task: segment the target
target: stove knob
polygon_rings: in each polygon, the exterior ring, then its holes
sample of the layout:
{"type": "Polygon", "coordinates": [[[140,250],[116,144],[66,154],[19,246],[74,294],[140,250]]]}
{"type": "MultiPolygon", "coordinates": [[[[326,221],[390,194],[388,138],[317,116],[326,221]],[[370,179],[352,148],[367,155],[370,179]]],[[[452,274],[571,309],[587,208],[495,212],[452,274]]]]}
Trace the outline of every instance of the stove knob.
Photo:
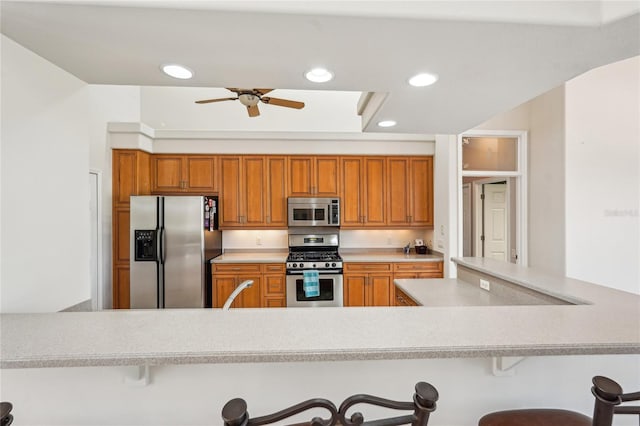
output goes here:
{"type": "Polygon", "coordinates": [[[316,266],[315,262],[312,266],[314,269],[316,266]]]}
{"type": "Polygon", "coordinates": [[[326,268],[330,267],[330,265],[331,264],[327,263],[325,265],[326,268]]]}
{"type": "Polygon", "coordinates": [[[332,265],[332,267],[336,267],[336,263],[334,263],[336,262],[332,263],[331,267],[332,265]]]}

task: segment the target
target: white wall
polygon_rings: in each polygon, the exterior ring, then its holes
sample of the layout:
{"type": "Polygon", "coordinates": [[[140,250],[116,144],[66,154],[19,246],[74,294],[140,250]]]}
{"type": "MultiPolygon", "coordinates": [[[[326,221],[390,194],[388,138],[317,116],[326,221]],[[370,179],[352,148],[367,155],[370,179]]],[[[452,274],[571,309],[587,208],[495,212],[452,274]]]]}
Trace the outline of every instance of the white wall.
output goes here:
{"type": "Polygon", "coordinates": [[[528,265],[555,273],[564,274],[565,267],[564,256],[564,220],[564,90],[561,86],[507,112],[498,115],[477,127],[473,130],[528,130],[528,136],[528,247],[528,265]]]}
{"type": "Polygon", "coordinates": [[[2,278],[0,311],[5,312],[35,312],[56,311],[90,299],[89,270],[89,189],[88,185],[89,153],[88,100],[87,85],[83,82],[2,35],[1,41],[2,67],[2,189],[2,278]]]}
{"type": "Polygon", "coordinates": [[[113,121],[140,121],[140,86],[122,86],[88,85],[89,101],[89,138],[90,142],[89,157],[89,166],[91,170],[100,172],[102,180],[101,208],[102,218],[101,224],[102,246],[102,292],[101,296],[102,304],[99,308],[110,308],[112,304],[112,288],[111,283],[112,265],[112,151],[108,140],[107,123],[113,121]]]}
{"type": "MultiPolygon", "coordinates": [[[[416,381],[428,381],[438,389],[440,398],[429,422],[429,426],[474,426],[483,414],[496,410],[527,407],[554,407],[575,410],[591,416],[594,399],[590,391],[592,376],[605,375],[615,379],[628,391],[637,391],[640,366],[637,354],[612,356],[583,356],[531,357],[518,364],[514,377],[496,377],[491,374],[491,361],[487,359],[453,359],[247,364],[188,365],[151,367],[151,384],[145,388],[124,384],[127,367],[58,368],[2,370],[2,399],[14,402],[15,425],[109,426],[114,425],[221,425],[220,411],[225,402],[238,396],[246,399],[250,416],[265,415],[313,397],[325,397],[338,404],[346,397],[359,392],[410,402],[416,381]]],[[[637,419],[632,416],[618,416],[616,426],[637,425],[637,419]]],[[[357,408],[373,418],[381,412],[360,404],[357,408]]]]}
{"type": "Polygon", "coordinates": [[[596,282],[619,289],[640,293],[640,70],[640,58],[636,57],[593,70],[568,82],[566,86],[566,144],[567,276],[596,282]]]}

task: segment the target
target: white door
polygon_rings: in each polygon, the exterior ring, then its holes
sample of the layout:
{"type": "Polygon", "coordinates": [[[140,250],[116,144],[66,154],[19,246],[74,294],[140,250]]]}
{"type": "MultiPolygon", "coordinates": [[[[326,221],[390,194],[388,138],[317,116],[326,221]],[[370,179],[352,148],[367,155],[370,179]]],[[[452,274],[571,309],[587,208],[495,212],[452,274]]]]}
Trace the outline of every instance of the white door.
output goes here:
{"type": "Polygon", "coordinates": [[[507,184],[506,183],[484,184],[484,257],[488,257],[500,260],[507,261],[508,216],[507,207],[508,209],[507,184]]]}

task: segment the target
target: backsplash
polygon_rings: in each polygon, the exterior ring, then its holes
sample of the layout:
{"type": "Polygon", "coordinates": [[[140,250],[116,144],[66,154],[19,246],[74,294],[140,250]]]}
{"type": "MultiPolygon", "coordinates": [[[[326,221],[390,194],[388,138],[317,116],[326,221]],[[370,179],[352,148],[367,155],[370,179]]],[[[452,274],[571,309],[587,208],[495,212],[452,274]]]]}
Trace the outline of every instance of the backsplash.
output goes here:
{"type": "MultiPolygon", "coordinates": [[[[419,230],[408,229],[404,230],[340,230],[340,248],[378,248],[399,249],[410,242],[413,248],[415,239],[421,239],[428,243],[433,241],[433,230],[419,230]]],[[[227,230],[223,233],[223,249],[288,249],[287,230],[227,230]]]]}

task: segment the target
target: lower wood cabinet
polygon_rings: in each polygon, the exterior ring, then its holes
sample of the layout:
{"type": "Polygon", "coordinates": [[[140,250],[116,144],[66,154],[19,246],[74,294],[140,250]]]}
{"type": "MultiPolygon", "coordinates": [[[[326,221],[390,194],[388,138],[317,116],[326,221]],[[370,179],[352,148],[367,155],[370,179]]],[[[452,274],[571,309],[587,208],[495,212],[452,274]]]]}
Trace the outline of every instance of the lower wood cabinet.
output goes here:
{"type": "Polygon", "coordinates": [[[344,306],[393,306],[395,297],[394,292],[392,266],[390,263],[346,263],[344,266],[344,301],[343,299],[344,306]]]}
{"type": "Polygon", "coordinates": [[[250,287],[243,290],[236,298],[231,306],[233,308],[286,307],[285,272],[285,264],[239,263],[218,263],[213,266],[212,271],[213,275],[212,280],[212,306],[220,309],[236,287],[246,280],[253,280],[254,284],[250,287]]]}
{"type": "Polygon", "coordinates": [[[418,306],[418,304],[409,296],[403,291],[397,287],[395,287],[395,305],[398,306],[418,306]]]}

